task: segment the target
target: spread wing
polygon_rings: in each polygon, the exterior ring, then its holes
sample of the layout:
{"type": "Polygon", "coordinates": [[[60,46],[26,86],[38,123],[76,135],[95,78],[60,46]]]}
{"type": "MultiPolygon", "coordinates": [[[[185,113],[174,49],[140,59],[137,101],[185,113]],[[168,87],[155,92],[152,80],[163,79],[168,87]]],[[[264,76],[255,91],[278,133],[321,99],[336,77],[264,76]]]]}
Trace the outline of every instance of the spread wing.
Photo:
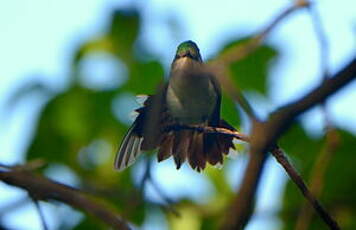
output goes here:
{"type": "Polygon", "coordinates": [[[159,89],[157,94],[149,96],[143,104],[144,105],[135,111],[139,114],[138,115],[134,122],[127,132],[120,146],[115,158],[114,167],[118,170],[122,170],[128,167],[133,164],[140,155],[141,152],[145,150],[152,150],[158,147],[162,139],[163,130],[165,126],[167,119],[166,105],[164,96],[167,86],[165,85],[159,89]]]}
{"type": "Polygon", "coordinates": [[[116,169],[120,171],[128,167],[133,164],[141,152],[141,146],[143,139],[143,137],[138,135],[139,134],[134,131],[137,129],[137,124],[135,121],[134,123],[130,128],[126,134],[124,138],[116,155],[115,161],[114,165],[116,169]]]}

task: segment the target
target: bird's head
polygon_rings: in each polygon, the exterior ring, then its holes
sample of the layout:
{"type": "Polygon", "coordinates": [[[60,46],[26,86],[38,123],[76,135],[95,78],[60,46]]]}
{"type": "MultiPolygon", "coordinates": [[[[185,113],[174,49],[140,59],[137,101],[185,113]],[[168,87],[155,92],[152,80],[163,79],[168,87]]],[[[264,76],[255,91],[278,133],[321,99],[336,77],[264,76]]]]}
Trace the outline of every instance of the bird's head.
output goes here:
{"type": "Polygon", "coordinates": [[[202,62],[202,60],[198,46],[193,42],[193,41],[189,40],[182,43],[178,46],[176,54],[174,59],[175,61],[182,58],[187,58],[192,59],[199,62],[202,62]]]}

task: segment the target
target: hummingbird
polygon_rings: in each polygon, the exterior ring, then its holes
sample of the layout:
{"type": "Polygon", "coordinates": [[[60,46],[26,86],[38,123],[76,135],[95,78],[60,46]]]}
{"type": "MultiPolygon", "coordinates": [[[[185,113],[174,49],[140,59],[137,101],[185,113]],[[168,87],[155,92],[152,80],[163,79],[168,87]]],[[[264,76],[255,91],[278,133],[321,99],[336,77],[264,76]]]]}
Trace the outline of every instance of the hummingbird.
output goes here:
{"type": "Polygon", "coordinates": [[[199,172],[205,168],[207,163],[214,165],[223,163],[223,156],[228,154],[230,148],[235,148],[232,142],[233,138],[229,136],[216,133],[206,133],[192,129],[166,129],[175,125],[198,126],[206,126],[224,128],[235,131],[235,129],[225,121],[220,118],[221,96],[220,84],[213,74],[208,71],[202,60],[198,46],[193,41],[189,40],[180,44],[177,49],[173,62],[172,61],[168,82],[159,88],[155,95],[148,96],[142,107],[139,108],[135,111],[139,114],[124,137],[116,156],[114,165],[116,169],[122,170],[133,164],[137,158],[143,151],[158,150],[157,158],[159,162],[173,156],[177,170],[187,160],[193,169],[199,172]]]}

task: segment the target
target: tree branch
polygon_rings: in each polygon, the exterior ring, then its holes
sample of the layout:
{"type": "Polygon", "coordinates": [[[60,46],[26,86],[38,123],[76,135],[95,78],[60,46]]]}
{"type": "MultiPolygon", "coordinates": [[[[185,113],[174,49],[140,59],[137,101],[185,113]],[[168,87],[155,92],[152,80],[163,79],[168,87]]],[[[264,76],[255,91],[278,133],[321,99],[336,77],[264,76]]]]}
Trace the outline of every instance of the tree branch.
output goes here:
{"type": "MultiPolygon", "coordinates": [[[[276,145],[276,141],[291,124],[296,117],[308,109],[324,101],[328,97],[333,94],[347,84],[356,77],[356,59],[353,59],[349,64],[333,77],[324,81],[322,84],[300,99],[293,103],[291,103],[274,112],[267,122],[255,122],[251,136],[251,160],[254,158],[261,162],[266,158],[265,156],[268,150],[273,149],[276,145]]],[[[255,190],[251,189],[256,187],[257,179],[254,181],[249,181],[251,176],[246,175],[243,184],[250,188],[249,190],[243,190],[251,193],[245,194],[240,191],[233,206],[237,208],[233,210],[238,214],[235,219],[227,221],[226,229],[229,229],[244,226],[249,216],[246,216],[246,210],[248,210],[246,203],[251,204],[253,200],[255,190]],[[244,205],[241,205],[242,201],[244,205]]],[[[330,218],[331,222],[324,219],[325,215],[322,214],[321,216],[331,229],[339,229],[338,224],[330,218]]],[[[251,174],[257,176],[259,172],[253,172],[252,169],[263,170],[260,168],[251,168],[251,172],[247,168],[246,174],[251,174]]]]}
{"type": "Polygon", "coordinates": [[[96,201],[87,194],[79,190],[57,182],[53,181],[27,170],[16,170],[16,168],[7,167],[11,170],[0,170],[0,180],[10,185],[22,188],[28,192],[30,196],[37,200],[57,200],[72,206],[72,207],[80,209],[96,217],[108,225],[115,229],[125,230],[129,230],[130,228],[114,210],[96,201]]]}
{"type": "Polygon", "coordinates": [[[271,151],[273,156],[275,157],[277,161],[281,164],[292,180],[297,186],[306,199],[308,200],[315,210],[323,220],[330,228],[331,229],[335,230],[340,229],[335,221],[322,206],[316,198],[307,187],[302,178],[292,165],[290,164],[288,159],[280,148],[276,148],[271,151]]]}
{"type": "MultiPolygon", "coordinates": [[[[227,219],[225,225],[224,229],[233,229],[242,228],[247,222],[251,208],[254,195],[259,178],[260,173],[263,167],[263,161],[266,157],[266,152],[276,146],[275,144],[277,140],[290,125],[296,117],[308,109],[322,102],[328,97],[343,87],[356,77],[356,59],[353,59],[350,63],[332,78],[325,80],[322,84],[302,98],[295,102],[285,106],[275,112],[267,122],[254,122],[254,124],[251,136],[251,147],[250,156],[251,167],[248,166],[242,186],[229,213],[234,213],[236,214],[235,218],[227,219]],[[260,164],[260,168],[251,162],[253,160],[260,164]],[[245,184],[247,188],[243,188],[245,184]]],[[[327,224],[334,223],[334,224],[329,225],[330,229],[339,229],[335,221],[333,221],[330,216],[331,221],[326,222],[327,224]]],[[[324,219],[325,214],[320,216],[324,219]]]]}
{"type": "MultiPolygon", "coordinates": [[[[276,146],[270,151],[276,159],[278,163],[280,163],[287,173],[291,179],[297,186],[301,192],[314,208],[315,210],[325,222],[330,226],[335,226],[330,229],[338,229],[336,223],[313,195],[310,191],[305,183],[302,178],[297,171],[289,161],[282,149],[276,146]]],[[[203,126],[196,126],[178,125],[170,126],[167,131],[172,130],[187,129],[205,133],[213,133],[231,136],[235,138],[246,142],[250,142],[250,138],[248,136],[237,131],[232,131],[228,129],[203,126]]],[[[248,215],[248,213],[252,212],[250,206],[245,206],[245,208],[240,208],[241,211],[240,215],[248,215]]],[[[230,218],[234,219],[234,216],[238,216],[236,212],[232,212],[230,218]]],[[[259,167],[257,163],[249,167],[259,167]]],[[[239,204],[239,207],[241,207],[241,203],[234,202],[235,204],[239,204]]],[[[230,208],[234,211],[235,205],[230,208]]],[[[231,226],[227,226],[224,228],[232,228],[231,226]]],[[[241,218],[245,221],[246,221],[246,218],[241,218]]],[[[239,191],[244,193],[247,191],[239,191]]],[[[255,177],[253,174],[251,177],[255,177]]]]}
{"type": "MultiPolygon", "coordinates": [[[[325,133],[324,137],[326,141],[321,151],[320,151],[312,169],[309,182],[310,190],[317,199],[320,195],[323,187],[324,177],[328,167],[339,143],[338,134],[331,121],[327,106],[327,99],[321,105],[321,110],[324,120],[324,127],[325,133]]],[[[323,26],[321,18],[315,7],[309,6],[307,9],[312,23],[315,36],[318,40],[320,61],[320,69],[323,76],[323,81],[328,80],[330,73],[329,67],[330,51],[328,41],[325,30],[323,26]]],[[[310,225],[314,213],[312,211],[308,206],[307,201],[304,201],[298,216],[295,227],[296,230],[306,230],[310,225]]]]}
{"type": "Polygon", "coordinates": [[[221,134],[233,137],[239,140],[246,141],[244,142],[248,142],[250,141],[250,137],[244,134],[237,131],[233,131],[225,128],[212,127],[208,126],[192,125],[175,124],[175,125],[168,126],[165,130],[165,132],[167,132],[175,130],[193,130],[198,132],[207,133],[217,134],[221,134]]]}
{"type": "Polygon", "coordinates": [[[354,57],[352,61],[349,63],[333,77],[326,80],[313,90],[303,97],[296,101],[282,107],[272,114],[268,122],[265,122],[263,125],[266,132],[263,149],[264,150],[268,149],[282,134],[290,125],[294,119],[302,113],[314,106],[324,101],[331,95],[335,93],[350,82],[356,78],[356,57],[354,57]]]}

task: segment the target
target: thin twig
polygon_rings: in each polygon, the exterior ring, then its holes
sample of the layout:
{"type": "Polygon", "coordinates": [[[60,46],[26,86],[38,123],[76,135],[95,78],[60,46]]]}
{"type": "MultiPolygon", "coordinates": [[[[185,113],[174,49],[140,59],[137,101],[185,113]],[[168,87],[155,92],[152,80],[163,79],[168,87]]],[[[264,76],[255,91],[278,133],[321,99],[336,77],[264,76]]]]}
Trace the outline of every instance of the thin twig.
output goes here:
{"type": "Polygon", "coordinates": [[[237,101],[243,109],[247,114],[251,120],[258,120],[256,114],[237,86],[232,82],[231,78],[227,77],[229,72],[229,66],[231,63],[239,61],[246,57],[258,48],[267,36],[287,17],[292,13],[297,10],[301,8],[305,7],[309,5],[308,1],[301,0],[294,3],[288,7],[280,14],[269,23],[259,32],[253,37],[249,39],[247,43],[240,45],[234,47],[228,50],[212,61],[208,63],[209,68],[212,73],[218,78],[221,84],[230,97],[237,101]]]}
{"type": "Polygon", "coordinates": [[[151,159],[147,156],[145,160],[146,160],[146,165],[144,174],[141,180],[140,186],[139,187],[142,194],[144,193],[145,187],[147,183],[151,176],[151,159]]]}
{"type": "Polygon", "coordinates": [[[167,196],[152,177],[151,170],[152,165],[151,163],[151,159],[147,156],[146,163],[146,168],[143,176],[141,180],[140,188],[141,194],[142,192],[143,194],[147,184],[150,183],[155,191],[160,197],[164,202],[164,205],[160,204],[159,206],[164,209],[171,212],[176,216],[179,217],[181,216],[179,212],[173,206],[175,203],[171,198],[167,196]]]}
{"type": "Polygon", "coordinates": [[[309,13],[314,32],[319,44],[320,68],[322,71],[323,80],[325,80],[329,78],[330,72],[329,68],[330,52],[329,46],[326,34],[320,16],[316,10],[315,7],[309,6],[307,9],[309,13]]]}
{"type": "Polygon", "coordinates": [[[96,217],[108,225],[115,229],[129,230],[129,227],[115,211],[108,207],[103,205],[102,202],[99,203],[90,196],[79,190],[71,187],[51,180],[29,171],[15,170],[11,170],[9,171],[0,171],[0,180],[8,184],[25,189],[31,196],[39,200],[57,200],[82,210],[96,217]]]}
{"type": "Polygon", "coordinates": [[[277,161],[281,164],[292,180],[298,187],[299,189],[307,200],[308,200],[315,210],[323,220],[330,228],[331,229],[336,230],[340,229],[335,221],[322,206],[308,188],[299,174],[295,169],[289,162],[288,159],[280,148],[276,148],[271,151],[273,156],[275,157],[277,161]]]}
{"type": "Polygon", "coordinates": [[[151,177],[149,180],[149,181],[154,189],[161,198],[165,203],[164,205],[160,205],[162,208],[166,210],[171,212],[172,213],[177,217],[181,217],[181,215],[177,209],[173,206],[175,203],[176,202],[169,197],[168,197],[158,185],[151,177]]]}
{"type": "Polygon", "coordinates": [[[32,197],[31,198],[34,204],[40,219],[42,224],[43,230],[47,230],[49,229],[46,222],[44,214],[40,206],[39,202],[36,198],[32,197]]]}
{"type": "MultiPolygon", "coordinates": [[[[327,101],[325,101],[321,104],[321,108],[324,119],[324,124],[325,136],[326,142],[319,154],[315,162],[311,173],[310,180],[310,190],[314,195],[317,199],[320,195],[323,187],[324,177],[331,159],[334,154],[339,143],[339,139],[337,133],[332,124],[329,115],[327,107],[327,101]]],[[[307,9],[312,23],[315,36],[317,38],[319,46],[320,66],[321,72],[323,77],[323,81],[327,80],[330,74],[329,65],[330,53],[329,46],[326,34],[320,16],[315,8],[316,7],[309,6],[307,9]]],[[[308,208],[307,202],[304,201],[299,213],[295,228],[297,230],[306,230],[310,224],[313,214],[312,210],[308,208]]]]}
{"type": "MultiPolygon", "coordinates": [[[[324,177],[325,174],[332,157],[336,151],[336,150],[339,145],[339,140],[338,135],[336,130],[327,131],[326,138],[326,142],[317,159],[314,164],[313,169],[311,173],[310,186],[310,190],[316,198],[320,196],[323,187],[324,177]]],[[[298,230],[303,230],[307,229],[310,223],[313,214],[308,207],[305,201],[299,213],[295,229],[298,230]]]]}
{"type": "Polygon", "coordinates": [[[222,134],[234,137],[234,138],[247,142],[251,141],[250,140],[250,138],[246,135],[237,131],[233,131],[225,128],[214,127],[206,126],[195,125],[191,125],[175,124],[177,125],[172,125],[167,127],[165,131],[168,132],[172,130],[184,130],[182,129],[190,130],[194,130],[198,132],[207,133],[218,134],[222,134]]]}
{"type": "MultiPolygon", "coordinates": [[[[330,58],[330,50],[328,41],[324,27],[321,18],[319,14],[315,7],[311,5],[309,5],[306,9],[308,11],[315,36],[318,42],[319,48],[320,70],[321,70],[322,78],[323,81],[327,80],[330,76],[330,70],[329,66],[330,58]]],[[[327,131],[332,128],[331,119],[330,121],[329,114],[327,108],[327,101],[325,101],[321,104],[321,108],[323,113],[326,131],[327,131]]]]}
{"type": "Polygon", "coordinates": [[[246,43],[240,46],[235,47],[230,49],[222,54],[215,60],[211,62],[212,66],[215,62],[227,66],[234,62],[240,61],[241,60],[250,54],[258,48],[267,36],[283,21],[294,12],[299,9],[309,6],[309,1],[298,1],[293,3],[284,10],[278,15],[270,22],[266,24],[266,26],[246,43]]]}

